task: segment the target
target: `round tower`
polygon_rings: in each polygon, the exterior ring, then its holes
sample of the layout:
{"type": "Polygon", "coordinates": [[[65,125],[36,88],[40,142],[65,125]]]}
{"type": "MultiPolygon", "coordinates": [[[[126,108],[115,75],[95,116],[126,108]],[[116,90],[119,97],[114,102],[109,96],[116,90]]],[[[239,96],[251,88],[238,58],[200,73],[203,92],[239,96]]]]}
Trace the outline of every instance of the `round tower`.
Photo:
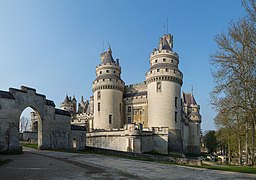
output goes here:
{"type": "Polygon", "coordinates": [[[146,73],[146,77],[148,96],[148,124],[149,128],[153,129],[155,127],[169,127],[169,150],[181,150],[181,138],[180,134],[181,112],[181,88],[183,81],[183,76],[182,72],[178,68],[179,61],[179,57],[177,53],[172,50],[173,46],[173,37],[169,34],[160,38],[159,45],[158,49],[154,49],[150,56],[150,70],[146,73]]]}
{"type": "Polygon", "coordinates": [[[106,129],[121,128],[123,123],[122,124],[123,112],[123,101],[124,83],[120,77],[121,72],[121,68],[119,65],[119,60],[115,61],[112,56],[112,52],[110,47],[107,52],[103,52],[100,57],[102,62],[96,68],[96,78],[93,83],[92,88],[94,95],[93,102],[94,100],[94,114],[93,129],[106,129]]]}
{"type": "Polygon", "coordinates": [[[60,108],[63,110],[69,111],[71,114],[74,113],[74,109],[72,108],[74,108],[73,103],[70,96],[69,98],[67,94],[64,100],[60,105],[60,108]]]}

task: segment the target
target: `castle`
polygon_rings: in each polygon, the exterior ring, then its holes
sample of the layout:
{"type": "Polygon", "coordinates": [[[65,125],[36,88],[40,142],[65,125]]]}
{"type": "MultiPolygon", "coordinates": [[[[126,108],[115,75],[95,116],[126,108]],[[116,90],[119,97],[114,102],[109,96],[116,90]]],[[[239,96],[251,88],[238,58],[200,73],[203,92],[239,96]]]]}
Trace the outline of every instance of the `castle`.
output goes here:
{"type": "Polygon", "coordinates": [[[181,87],[183,83],[183,75],[179,68],[179,57],[177,53],[173,51],[173,35],[167,34],[160,38],[159,44],[157,49],[155,48],[151,54],[149,59],[150,67],[146,75],[146,81],[137,84],[127,85],[121,78],[121,67],[118,59],[114,60],[111,48],[104,52],[100,56],[101,62],[96,68],[96,78],[92,85],[93,96],[91,96],[89,101],[84,101],[83,96],[78,106],[75,96],[73,98],[66,96],[64,102],[60,104],[60,108],[70,112],[71,116],[71,124],[85,126],[87,130],[86,137],[86,146],[116,150],[142,153],[151,151],[166,154],[173,152],[200,153],[200,126],[201,122],[200,107],[196,102],[193,94],[181,92],[181,87]]]}

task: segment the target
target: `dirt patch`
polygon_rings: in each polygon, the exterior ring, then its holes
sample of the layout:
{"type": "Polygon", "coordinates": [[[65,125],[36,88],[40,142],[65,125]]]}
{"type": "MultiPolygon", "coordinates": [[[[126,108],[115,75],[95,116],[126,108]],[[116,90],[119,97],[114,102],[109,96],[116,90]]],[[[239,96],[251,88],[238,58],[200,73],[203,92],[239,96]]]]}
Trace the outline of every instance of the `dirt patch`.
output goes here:
{"type": "Polygon", "coordinates": [[[3,160],[0,159],[0,166],[7,164],[13,160],[8,159],[4,160],[3,160]]]}

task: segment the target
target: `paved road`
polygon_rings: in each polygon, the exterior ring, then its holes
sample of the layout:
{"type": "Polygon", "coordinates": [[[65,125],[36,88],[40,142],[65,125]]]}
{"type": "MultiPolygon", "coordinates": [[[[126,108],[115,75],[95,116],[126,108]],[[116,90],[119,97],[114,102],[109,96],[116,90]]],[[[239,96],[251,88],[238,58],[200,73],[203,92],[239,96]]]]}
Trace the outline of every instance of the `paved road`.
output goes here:
{"type": "Polygon", "coordinates": [[[163,164],[158,163],[125,159],[92,154],[79,154],[58,152],[31,150],[27,149],[23,155],[4,156],[0,156],[0,159],[11,159],[12,161],[4,166],[0,166],[0,179],[22,179],[26,180],[33,179],[83,179],[197,179],[222,179],[256,179],[256,175],[237,173],[212,170],[203,169],[163,164]]]}

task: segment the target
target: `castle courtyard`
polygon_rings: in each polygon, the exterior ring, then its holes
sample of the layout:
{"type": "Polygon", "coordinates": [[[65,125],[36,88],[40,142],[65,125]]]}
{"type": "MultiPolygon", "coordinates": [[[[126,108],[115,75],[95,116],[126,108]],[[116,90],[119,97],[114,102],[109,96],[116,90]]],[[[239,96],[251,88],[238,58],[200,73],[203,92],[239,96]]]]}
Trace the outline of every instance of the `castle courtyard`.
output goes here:
{"type": "Polygon", "coordinates": [[[23,155],[0,155],[0,159],[4,160],[8,159],[11,160],[7,164],[0,166],[0,170],[1,178],[6,180],[11,179],[43,179],[84,179],[197,179],[242,179],[255,179],[256,175],[221,171],[175,165],[163,164],[154,162],[126,159],[95,154],[84,154],[48,151],[26,149],[23,155]]]}

